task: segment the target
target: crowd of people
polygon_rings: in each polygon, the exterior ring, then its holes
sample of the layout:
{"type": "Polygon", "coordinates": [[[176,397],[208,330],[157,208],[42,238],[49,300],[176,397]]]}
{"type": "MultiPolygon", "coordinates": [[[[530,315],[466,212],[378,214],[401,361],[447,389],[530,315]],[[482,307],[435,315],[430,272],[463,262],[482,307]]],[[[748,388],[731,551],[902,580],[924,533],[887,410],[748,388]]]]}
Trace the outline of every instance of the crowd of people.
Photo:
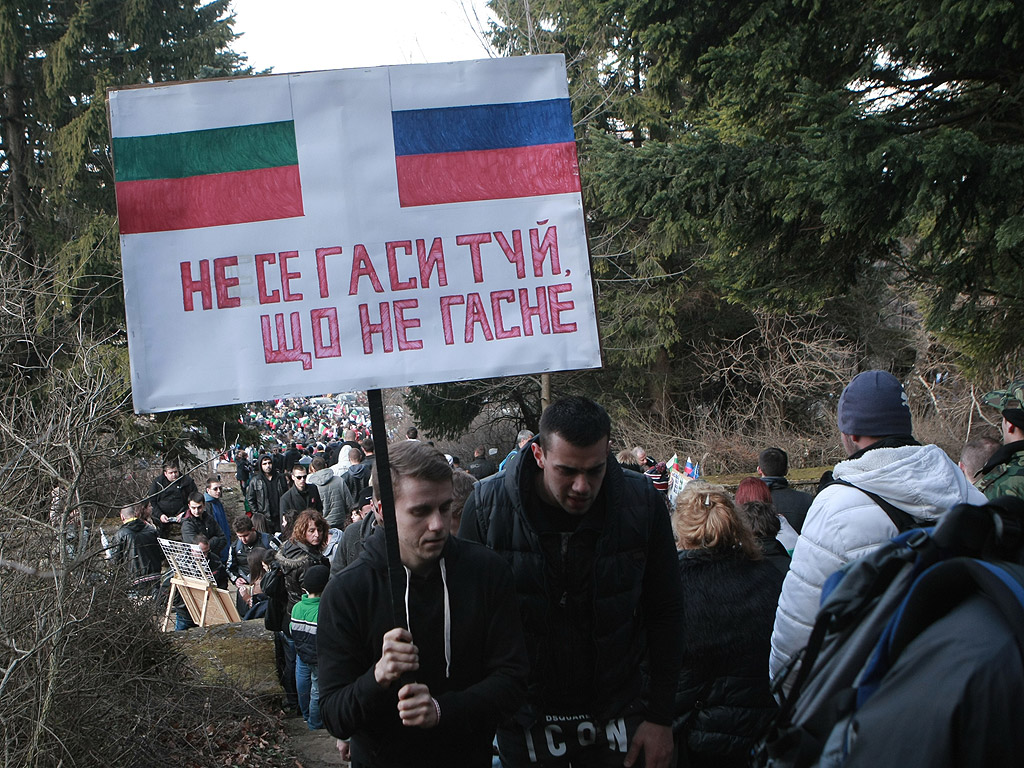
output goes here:
{"type": "Polygon", "coordinates": [[[1024,496],[1024,381],[986,400],[1001,410],[1002,440],[971,440],[956,464],[940,448],[915,441],[908,401],[898,380],[881,370],[855,376],[838,401],[837,428],[848,457],[822,478],[815,496],[788,486],[788,454],[777,446],[760,451],[756,471],[734,491],[698,479],[665,493],[650,472],[657,464],[639,447],[613,454],[611,421],[601,405],[582,397],[568,397],[544,409],[538,434],[523,431],[503,461],[481,445],[466,469],[411,432],[388,445],[404,603],[400,611],[391,600],[389,561],[372,439],[354,422],[313,451],[298,440],[254,460],[240,450],[235,461],[248,512],[225,525],[219,477],[208,479],[205,496],[171,464],[153,481],[150,522],[126,508],[115,546],[144,578],[160,565],[146,543],[180,522],[182,539],[203,543],[236,587],[239,614],[261,617],[275,633],[281,679],[290,706],[299,709],[311,729],[327,728],[354,766],[453,765],[491,765],[496,750],[504,766],[744,766],[794,677],[828,575],[910,528],[931,524],[953,506],[1008,494],[1024,496]]]}

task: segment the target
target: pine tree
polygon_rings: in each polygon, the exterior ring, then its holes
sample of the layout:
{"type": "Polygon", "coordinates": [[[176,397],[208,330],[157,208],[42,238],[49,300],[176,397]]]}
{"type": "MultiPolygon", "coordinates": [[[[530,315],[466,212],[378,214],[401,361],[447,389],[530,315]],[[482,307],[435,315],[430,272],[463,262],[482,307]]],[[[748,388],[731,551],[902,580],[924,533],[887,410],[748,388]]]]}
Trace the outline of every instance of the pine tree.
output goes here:
{"type": "Polygon", "coordinates": [[[106,108],[106,90],[111,87],[241,73],[241,60],[227,48],[234,38],[228,0],[207,3],[160,0],[71,0],[58,2],[32,0],[0,7],[0,72],[4,88],[0,106],[0,169],[8,190],[0,205],[4,225],[17,227],[15,254],[8,254],[4,267],[51,278],[45,287],[59,298],[52,306],[67,313],[91,301],[91,319],[106,327],[123,317],[119,280],[120,266],[106,108]]]}
{"type": "Polygon", "coordinates": [[[933,3],[910,0],[864,3],[772,1],[663,3],[634,0],[627,12],[650,60],[649,83],[673,108],[674,130],[666,146],[643,148],[651,156],[632,161],[648,167],[660,159],[673,173],[647,174],[638,199],[660,198],[666,203],[655,212],[655,225],[666,232],[693,215],[705,217],[713,267],[720,285],[733,298],[779,308],[822,303],[826,297],[847,292],[876,266],[921,291],[930,328],[956,345],[976,369],[1020,367],[1021,349],[1017,319],[1024,308],[1024,272],[1021,268],[1024,143],[1024,5],[996,0],[933,3]],[[680,185],[678,174],[693,180],[680,185]]]}
{"type": "MultiPolygon", "coordinates": [[[[0,200],[0,218],[5,236],[0,255],[0,273],[30,279],[36,297],[22,305],[25,332],[0,352],[2,378],[43,376],[48,368],[74,365],[77,352],[71,341],[84,335],[90,345],[92,363],[102,366],[129,391],[119,244],[106,101],[108,88],[197,78],[249,74],[243,58],[229,50],[234,35],[228,0],[207,2],[158,0],[25,0],[0,4],[0,162],[5,193],[0,200]]],[[[154,448],[173,454],[183,453],[185,438],[193,445],[219,445],[225,435],[231,440],[239,432],[237,408],[194,411],[187,417],[166,414],[144,426],[154,448]]],[[[138,439],[137,430],[145,425],[126,419],[122,439],[138,439]]],[[[35,392],[40,399],[48,396],[44,386],[35,392]]]]}

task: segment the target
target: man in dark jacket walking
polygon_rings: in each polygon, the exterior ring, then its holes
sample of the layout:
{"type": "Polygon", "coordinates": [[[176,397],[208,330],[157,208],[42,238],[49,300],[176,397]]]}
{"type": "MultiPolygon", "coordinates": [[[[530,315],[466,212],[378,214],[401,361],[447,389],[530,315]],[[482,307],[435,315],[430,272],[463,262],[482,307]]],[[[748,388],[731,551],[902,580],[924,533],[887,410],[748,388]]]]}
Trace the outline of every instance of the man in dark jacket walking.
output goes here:
{"type": "Polygon", "coordinates": [[[151,483],[147,497],[152,506],[152,512],[161,536],[168,538],[172,525],[180,522],[186,512],[187,502],[190,495],[197,492],[197,487],[193,479],[188,475],[182,476],[178,464],[172,461],[166,461],[162,467],[162,474],[156,477],[151,483]]]}
{"type": "Polygon", "coordinates": [[[399,767],[491,766],[491,744],[497,724],[511,715],[522,702],[526,675],[526,658],[510,572],[502,560],[483,547],[449,538],[453,488],[450,468],[442,453],[423,442],[407,441],[392,447],[390,460],[401,561],[406,570],[408,618],[392,616],[384,535],[370,537],[359,560],[328,583],[320,602],[318,629],[320,713],[329,732],[342,739],[351,739],[352,766],[399,767]]]}
{"type": "Polygon", "coordinates": [[[358,452],[350,451],[349,457],[351,462],[346,472],[341,476],[347,487],[353,499],[357,498],[362,490],[369,485],[371,475],[375,461],[373,453],[372,438],[365,438],[361,443],[358,452]],[[355,461],[358,455],[359,461],[355,461]]]}
{"type": "Polygon", "coordinates": [[[253,515],[260,514],[265,516],[269,532],[281,532],[280,507],[280,499],[288,491],[286,478],[274,469],[274,461],[271,455],[267,454],[260,457],[258,465],[259,470],[251,476],[247,490],[247,499],[249,506],[249,510],[253,515]]]}
{"type": "Polygon", "coordinates": [[[494,462],[487,458],[485,446],[479,445],[474,450],[474,458],[466,470],[478,481],[497,473],[498,469],[494,462]]]}
{"type": "Polygon", "coordinates": [[[778,513],[782,515],[798,534],[801,532],[804,520],[813,498],[810,494],[791,488],[785,476],[788,471],[788,454],[780,448],[770,447],[760,452],[758,462],[758,474],[769,489],[772,501],[778,513]]]}
{"type": "Polygon", "coordinates": [[[158,535],[155,527],[138,518],[134,505],[121,508],[120,514],[122,525],[114,535],[112,561],[125,564],[132,578],[132,586],[138,588],[148,584],[154,593],[159,585],[163,557],[161,549],[157,541],[158,535]]]}
{"type": "Polygon", "coordinates": [[[293,485],[281,498],[280,505],[282,538],[289,538],[292,526],[299,514],[306,509],[313,509],[322,513],[323,506],[318,487],[308,483],[307,478],[308,472],[306,467],[296,462],[291,471],[293,485]]]}
{"type": "Polygon", "coordinates": [[[211,513],[206,512],[206,503],[203,495],[197,492],[190,496],[188,503],[188,512],[182,523],[182,540],[186,543],[197,543],[197,539],[200,535],[205,536],[213,553],[220,559],[220,553],[226,549],[227,543],[227,537],[220,525],[211,513]]]}
{"type": "Polygon", "coordinates": [[[569,397],[550,405],[542,415],[539,434],[505,472],[477,483],[464,509],[460,537],[488,544],[512,565],[531,665],[527,705],[517,713],[515,724],[498,729],[498,744],[504,766],[633,766],[642,752],[647,768],[667,768],[672,757],[673,743],[671,728],[675,687],[681,666],[682,600],[673,539],[664,499],[643,476],[623,472],[609,452],[611,421],[601,405],[581,397],[569,397]],[[650,681],[645,684],[644,664],[650,681]]]}

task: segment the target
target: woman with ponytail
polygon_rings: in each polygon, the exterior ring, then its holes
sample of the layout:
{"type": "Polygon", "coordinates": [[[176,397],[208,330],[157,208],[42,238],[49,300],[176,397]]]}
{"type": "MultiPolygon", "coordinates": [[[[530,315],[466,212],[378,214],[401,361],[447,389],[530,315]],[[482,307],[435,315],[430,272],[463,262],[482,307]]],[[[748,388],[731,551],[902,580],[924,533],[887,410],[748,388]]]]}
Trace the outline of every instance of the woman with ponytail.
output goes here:
{"type": "Polygon", "coordinates": [[[679,570],[684,592],[685,631],[683,638],[686,660],[677,689],[674,729],[679,766],[714,766],[722,768],[747,765],[750,750],[769,722],[777,706],[769,690],[768,665],[770,639],[784,575],[763,558],[754,536],[737,511],[732,497],[723,487],[694,480],[677,497],[672,517],[679,559],[679,570]]]}

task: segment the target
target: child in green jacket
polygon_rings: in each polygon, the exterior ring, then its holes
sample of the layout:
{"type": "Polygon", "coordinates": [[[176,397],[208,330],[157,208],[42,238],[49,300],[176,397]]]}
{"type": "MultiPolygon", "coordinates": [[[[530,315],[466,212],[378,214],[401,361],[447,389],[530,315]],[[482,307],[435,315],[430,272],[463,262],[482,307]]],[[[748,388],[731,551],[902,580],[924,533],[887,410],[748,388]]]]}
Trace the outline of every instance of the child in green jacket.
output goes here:
{"type": "Polygon", "coordinates": [[[319,707],[319,698],[317,652],[317,642],[316,638],[320,596],[330,576],[330,570],[327,566],[317,565],[309,568],[302,577],[302,585],[305,593],[297,604],[293,606],[290,623],[290,633],[295,645],[296,657],[296,686],[299,698],[300,708],[310,730],[316,730],[323,727],[319,707]]]}

